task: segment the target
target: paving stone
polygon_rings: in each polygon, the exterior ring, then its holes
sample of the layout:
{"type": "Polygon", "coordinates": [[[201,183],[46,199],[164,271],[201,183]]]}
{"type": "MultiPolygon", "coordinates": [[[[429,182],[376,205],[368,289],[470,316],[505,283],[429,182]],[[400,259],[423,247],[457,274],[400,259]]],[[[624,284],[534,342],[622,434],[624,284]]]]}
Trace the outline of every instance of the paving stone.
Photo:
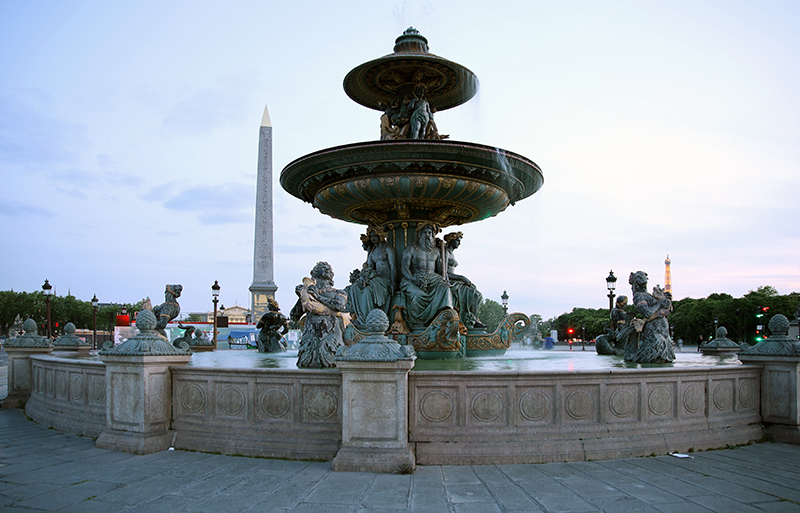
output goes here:
{"type": "Polygon", "coordinates": [[[358,505],[362,497],[371,484],[374,478],[373,473],[349,472],[340,472],[327,474],[324,479],[302,502],[326,504],[353,504],[358,505]]]}
{"type": "Polygon", "coordinates": [[[90,481],[68,486],[62,487],[52,491],[37,495],[33,497],[19,501],[16,506],[42,509],[47,510],[56,510],[68,505],[84,501],[106,493],[117,487],[119,485],[94,481],[90,481]]]}
{"type": "Polygon", "coordinates": [[[471,466],[443,466],[442,470],[444,477],[445,484],[460,484],[469,483],[474,484],[481,483],[471,466]]]}
{"type": "Polygon", "coordinates": [[[456,513],[502,513],[502,510],[494,503],[462,503],[453,505],[456,513]]]}
{"type": "Polygon", "coordinates": [[[481,483],[476,484],[448,484],[445,486],[451,503],[456,503],[473,502],[492,503],[496,502],[486,488],[481,483]]]}
{"type": "Polygon", "coordinates": [[[623,496],[619,497],[604,497],[591,500],[591,503],[601,511],[605,511],[619,513],[660,513],[654,507],[630,496],[623,496]]]}
{"type": "Polygon", "coordinates": [[[566,512],[572,513],[597,512],[602,511],[590,503],[570,493],[566,494],[560,495],[536,496],[533,498],[540,504],[541,504],[546,511],[555,513],[566,512]]]}
{"type": "Polygon", "coordinates": [[[695,459],[682,460],[668,456],[607,461],[533,465],[419,466],[413,475],[332,472],[330,463],[242,458],[182,451],[168,451],[142,456],[97,449],[93,440],[45,429],[28,421],[20,410],[1,410],[0,419],[0,512],[58,511],[68,513],[160,512],[389,513],[485,513],[581,512],[706,513],[713,511],[728,513],[800,511],[800,446],[766,443],[739,448],[693,454],[695,459]]]}
{"type": "MultiPolygon", "coordinates": [[[[235,513],[247,509],[257,502],[259,502],[258,498],[251,495],[240,494],[218,493],[211,496],[205,499],[188,504],[179,510],[180,512],[203,513],[218,513],[222,511],[229,513],[235,513]]],[[[144,509],[141,511],[150,511],[144,509]]]]}
{"type": "MultiPolygon", "coordinates": [[[[651,505],[654,509],[662,513],[709,513],[713,511],[698,504],[682,501],[678,503],[662,504],[657,504],[651,505]]],[[[729,513],[735,513],[734,511],[729,513]]]]}
{"type": "Polygon", "coordinates": [[[729,513],[733,512],[740,513],[753,513],[763,511],[763,510],[741,502],[719,495],[710,495],[689,498],[690,500],[712,511],[719,513],[729,513]]]}

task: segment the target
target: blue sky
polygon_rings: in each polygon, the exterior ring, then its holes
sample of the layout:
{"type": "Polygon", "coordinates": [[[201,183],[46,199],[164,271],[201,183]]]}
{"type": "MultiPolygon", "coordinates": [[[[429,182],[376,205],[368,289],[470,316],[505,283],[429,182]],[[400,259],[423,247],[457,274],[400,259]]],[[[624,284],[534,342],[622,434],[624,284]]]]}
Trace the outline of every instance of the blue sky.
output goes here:
{"type": "Polygon", "coordinates": [[[628,273],[641,269],[662,285],[666,253],[672,258],[673,287],[677,298],[725,292],[738,296],[762,285],[773,285],[782,294],[800,290],[800,58],[800,4],[793,2],[670,1],[636,2],[531,1],[527,2],[280,2],[266,1],[195,2],[0,1],[0,169],[4,194],[0,198],[1,288],[33,291],[48,278],[59,294],[130,303],[148,296],[160,302],[165,283],[183,284],[183,312],[210,309],[210,284],[219,279],[223,305],[248,305],[252,272],[256,165],[259,124],[266,103],[274,129],[275,276],[284,312],[293,305],[294,287],[319,259],[331,262],[340,287],[365,258],[358,239],[363,227],[327,218],[283,191],[278,184],[279,171],[295,158],[323,148],[378,138],[379,115],[352,102],[342,90],[342,78],[356,65],[391,52],[395,38],[412,25],[428,38],[431,51],[468,67],[479,76],[481,89],[473,101],[435,116],[440,130],[454,139],[488,144],[524,155],[541,165],[546,180],[540,192],[493,218],[458,228],[466,234],[458,255],[459,267],[492,300],[508,290],[511,309],[551,317],[576,307],[606,307],[605,277],[612,268],[619,277],[618,291],[629,293],[628,273]]]}

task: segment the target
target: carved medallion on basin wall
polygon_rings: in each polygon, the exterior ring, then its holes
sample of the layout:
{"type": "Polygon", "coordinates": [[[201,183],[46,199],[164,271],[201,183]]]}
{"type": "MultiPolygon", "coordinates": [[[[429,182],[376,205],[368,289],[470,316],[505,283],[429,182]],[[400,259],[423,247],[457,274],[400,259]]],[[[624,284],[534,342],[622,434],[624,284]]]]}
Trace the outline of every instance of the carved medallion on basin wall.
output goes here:
{"type": "Polygon", "coordinates": [[[288,393],[283,389],[275,387],[270,387],[261,394],[258,403],[261,412],[271,419],[283,419],[291,409],[291,401],[288,393]]]}
{"type": "Polygon", "coordinates": [[[550,389],[530,389],[523,392],[519,400],[519,411],[523,418],[532,422],[539,422],[543,421],[549,423],[553,421],[552,414],[552,402],[551,397],[554,392],[550,389]]]}

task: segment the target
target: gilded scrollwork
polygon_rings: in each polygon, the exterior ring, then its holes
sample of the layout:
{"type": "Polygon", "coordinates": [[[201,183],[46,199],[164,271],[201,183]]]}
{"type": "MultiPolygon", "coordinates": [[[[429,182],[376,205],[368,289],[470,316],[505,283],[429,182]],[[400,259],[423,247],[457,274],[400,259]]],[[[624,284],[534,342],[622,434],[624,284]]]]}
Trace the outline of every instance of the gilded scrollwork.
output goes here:
{"type": "Polygon", "coordinates": [[[509,349],[511,338],[518,337],[530,328],[531,324],[530,318],[526,315],[521,313],[512,313],[505,318],[492,333],[484,335],[467,335],[467,350],[494,350],[509,349]]]}
{"type": "Polygon", "coordinates": [[[413,345],[416,351],[432,351],[461,352],[465,346],[462,343],[462,336],[459,332],[459,317],[457,311],[450,309],[446,309],[439,314],[434,320],[422,333],[417,335],[409,334],[409,344],[413,345]]]}
{"type": "Polygon", "coordinates": [[[354,220],[366,223],[372,225],[381,225],[387,222],[388,218],[386,214],[379,211],[363,209],[352,210],[350,215],[354,220]]]}

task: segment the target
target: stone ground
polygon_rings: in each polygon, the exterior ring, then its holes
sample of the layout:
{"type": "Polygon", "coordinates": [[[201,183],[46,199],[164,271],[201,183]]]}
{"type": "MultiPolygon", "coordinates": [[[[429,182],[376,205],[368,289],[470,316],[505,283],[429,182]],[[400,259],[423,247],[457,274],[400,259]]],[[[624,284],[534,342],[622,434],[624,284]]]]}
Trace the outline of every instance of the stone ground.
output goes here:
{"type": "MultiPolygon", "coordinates": [[[[332,472],[330,462],[304,462],[236,457],[181,451],[168,451],[142,456],[95,448],[94,439],[65,434],[36,425],[25,417],[22,410],[0,410],[0,512],[49,511],[89,513],[138,512],[244,512],[383,513],[406,512],[457,513],[536,512],[634,512],[638,513],[753,512],[800,512],[800,446],[766,443],[725,450],[693,453],[691,460],[667,456],[607,461],[527,465],[459,466],[420,466],[413,475],[332,472]]],[[[0,387],[0,399],[6,390],[0,387]]]]}

